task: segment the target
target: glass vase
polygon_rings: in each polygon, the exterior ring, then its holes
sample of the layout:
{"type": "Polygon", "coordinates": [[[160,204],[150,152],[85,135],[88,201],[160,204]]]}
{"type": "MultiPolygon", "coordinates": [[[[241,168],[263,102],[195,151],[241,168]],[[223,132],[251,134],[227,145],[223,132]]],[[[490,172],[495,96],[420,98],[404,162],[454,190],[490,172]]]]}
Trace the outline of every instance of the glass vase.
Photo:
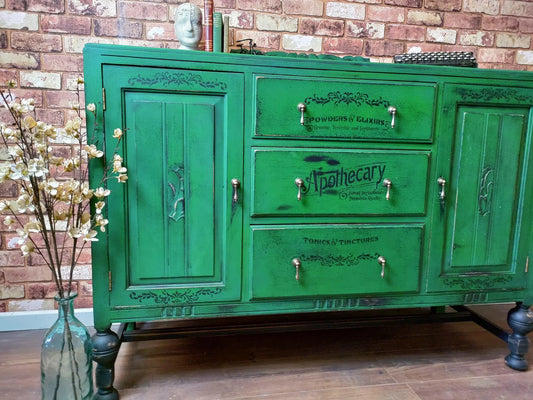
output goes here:
{"type": "Polygon", "coordinates": [[[92,347],[91,338],[87,329],[75,316],[73,303],[76,293],[67,298],[55,298],[58,304],[58,318],[45,335],[41,349],[41,387],[43,400],[82,400],[91,398],[93,391],[92,368],[92,347]]]}

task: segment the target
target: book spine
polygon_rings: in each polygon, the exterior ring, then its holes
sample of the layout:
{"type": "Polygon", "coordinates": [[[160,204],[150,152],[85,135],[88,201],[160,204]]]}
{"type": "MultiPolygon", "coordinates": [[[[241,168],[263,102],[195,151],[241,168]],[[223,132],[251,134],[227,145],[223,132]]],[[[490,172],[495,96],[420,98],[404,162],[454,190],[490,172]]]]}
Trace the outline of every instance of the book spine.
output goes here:
{"type": "Polygon", "coordinates": [[[216,52],[222,52],[222,34],[223,26],[222,17],[222,13],[218,12],[214,12],[213,15],[213,51],[216,52]]]}
{"type": "Polygon", "coordinates": [[[224,15],[223,18],[223,51],[225,52],[229,52],[229,15],[224,15]]]}
{"type": "Polygon", "coordinates": [[[212,52],[213,50],[213,8],[214,8],[213,4],[213,0],[204,0],[204,41],[205,51],[212,52]]]}

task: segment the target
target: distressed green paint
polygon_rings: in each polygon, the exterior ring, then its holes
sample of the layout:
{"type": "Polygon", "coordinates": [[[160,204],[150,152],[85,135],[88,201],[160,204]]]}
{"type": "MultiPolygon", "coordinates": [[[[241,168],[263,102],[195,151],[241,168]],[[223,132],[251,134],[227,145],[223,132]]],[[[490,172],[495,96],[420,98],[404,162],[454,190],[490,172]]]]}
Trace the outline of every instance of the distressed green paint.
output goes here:
{"type": "MultiPolygon", "coordinates": [[[[367,63],[287,57],[249,56],[90,44],[85,49],[86,101],[97,103],[98,132],[93,141],[114,149],[113,128],[126,130],[121,149],[130,177],[125,186],[109,181],[108,231],[93,246],[95,328],[105,331],[111,322],[335,310],[440,306],[452,304],[533,301],[533,274],[525,268],[532,251],[533,169],[531,157],[533,74],[525,72],[367,63]],[[306,185],[298,202],[295,178],[301,178],[306,185]],[[390,127],[389,106],[397,107],[395,128],[390,127]],[[295,279],[294,257],[301,259],[300,282],[295,279]],[[440,199],[439,177],[446,179],[445,199],[440,199]],[[304,124],[300,124],[299,102],[305,103],[304,124]],[[383,180],[392,181],[388,201],[383,180]],[[386,258],[384,279],[378,256],[386,258]],[[102,87],[106,93],[106,111],[103,111],[102,87]],[[313,121],[309,118],[326,116],[326,122],[313,121]],[[240,180],[235,190],[231,179],[240,180]]],[[[95,187],[104,165],[98,159],[91,162],[91,182],[95,187]]]]}
{"type": "Polygon", "coordinates": [[[427,171],[430,157],[429,153],[413,152],[345,150],[304,149],[253,148],[253,215],[373,215],[380,214],[413,215],[423,215],[426,208],[427,171]],[[298,190],[295,181],[297,177],[304,181],[301,200],[297,199],[298,190]],[[390,190],[390,200],[386,199],[387,189],[383,184],[384,179],[389,179],[392,183],[390,190]],[[284,168],[277,168],[281,164],[284,168]]]}
{"type": "Polygon", "coordinates": [[[401,141],[431,141],[434,115],[436,89],[434,85],[408,84],[404,82],[389,83],[380,81],[370,82],[355,80],[338,81],[334,80],[323,81],[319,79],[286,77],[282,78],[259,76],[255,81],[257,116],[255,134],[259,136],[284,137],[296,137],[313,139],[324,138],[335,139],[401,141]],[[397,111],[392,128],[392,115],[388,112],[389,107],[395,107],[397,111]],[[299,123],[302,116],[297,107],[300,103],[304,103],[303,124],[299,123]],[[414,109],[420,110],[416,114],[409,111],[414,109]],[[285,93],[281,98],[278,93],[285,93]]]}
{"type": "Polygon", "coordinates": [[[421,244],[423,240],[423,227],[399,224],[382,226],[362,225],[339,225],[253,226],[252,231],[252,298],[278,298],[307,296],[344,295],[407,292],[414,292],[418,291],[421,260],[421,244]],[[386,258],[383,277],[381,277],[382,267],[378,261],[379,255],[386,258]],[[297,272],[292,262],[293,258],[301,261],[301,266],[297,272]],[[398,237],[402,237],[402,241],[394,241],[398,237]]]}

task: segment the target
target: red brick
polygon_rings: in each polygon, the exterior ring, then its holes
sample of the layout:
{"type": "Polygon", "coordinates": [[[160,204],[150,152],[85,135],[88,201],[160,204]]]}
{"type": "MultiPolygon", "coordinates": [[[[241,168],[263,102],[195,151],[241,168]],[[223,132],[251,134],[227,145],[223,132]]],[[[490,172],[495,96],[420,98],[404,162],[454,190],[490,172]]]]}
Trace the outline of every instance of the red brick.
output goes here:
{"type": "Polygon", "coordinates": [[[484,16],[482,24],[482,30],[509,31],[514,31],[512,32],[518,31],[519,25],[519,21],[517,17],[505,16],[484,16]]]}
{"type": "Polygon", "coordinates": [[[135,22],[125,19],[111,20],[113,19],[94,19],[94,32],[96,36],[104,36],[134,38],[142,39],[143,31],[143,24],[140,22],[135,22]]]}
{"type": "Polygon", "coordinates": [[[5,312],[7,312],[7,302],[3,301],[1,301],[0,304],[0,313],[5,312]]]}
{"type": "Polygon", "coordinates": [[[367,56],[395,56],[393,55],[404,53],[404,43],[400,42],[386,41],[366,41],[364,53],[367,56]]]}
{"type": "Polygon", "coordinates": [[[338,20],[312,19],[304,19],[306,18],[300,20],[300,33],[308,35],[338,36],[342,36],[344,32],[344,21],[338,20]]]}
{"type": "Polygon", "coordinates": [[[387,27],[387,31],[386,38],[393,40],[401,40],[416,41],[423,42],[425,37],[426,29],[421,26],[397,25],[390,25],[387,27]]]}
{"type": "Polygon", "coordinates": [[[92,281],[79,281],[78,284],[78,294],[82,297],[88,297],[93,295],[93,290],[92,281]]]}
{"type": "Polygon", "coordinates": [[[0,32],[0,49],[6,49],[8,46],[8,39],[7,32],[3,31],[4,32],[0,32]]]}
{"type": "MultiPolygon", "coordinates": [[[[69,91],[45,91],[44,96],[45,94],[45,99],[47,108],[70,108],[71,102],[78,102],[78,100],[75,92],[69,91]]],[[[83,108],[83,104],[79,106],[83,108]]]]}
{"type": "Polygon", "coordinates": [[[421,8],[422,6],[423,0],[385,0],[385,4],[389,5],[416,8],[421,8]]]}
{"type": "MultiPolygon", "coordinates": [[[[24,257],[19,249],[15,249],[13,250],[6,250],[0,251],[0,266],[5,267],[16,267],[24,265],[24,257]]],[[[7,271],[9,270],[4,270],[6,275],[6,279],[10,282],[14,282],[9,278],[7,271]]],[[[0,220],[3,221],[3,216],[0,220]]]]}
{"type": "Polygon", "coordinates": [[[26,1],[28,6],[27,10],[32,12],[55,13],[62,13],[65,11],[64,4],[64,0],[23,0],[26,1]]]}
{"type": "MultiPolygon", "coordinates": [[[[18,186],[16,182],[9,181],[5,181],[0,183],[0,197],[3,198],[10,198],[17,197],[18,195],[18,186]]],[[[0,218],[1,222],[2,221],[4,219],[0,218]]]]}
{"type": "Polygon", "coordinates": [[[51,281],[52,277],[51,272],[48,267],[42,266],[44,267],[20,267],[8,268],[4,269],[5,276],[7,282],[13,283],[26,282],[46,282],[51,281]]]}
{"type": "Polygon", "coordinates": [[[62,41],[60,35],[40,34],[36,33],[14,32],[11,35],[11,47],[14,49],[29,51],[34,51],[46,53],[51,52],[62,52],[62,41]]]}
{"type": "Polygon", "coordinates": [[[41,27],[44,32],[65,33],[69,33],[85,35],[89,35],[91,32],[91,19],[86,17],[61,15],[43,15],[41,18],[41,27]]]}
{"type": "Polygon", "coordinates": [[[27,11],[28,5],[28,1],[26,0],[7,0],[6,7],[8,10],[23,11],[27,11]]]}
{"type": "MultiPolygon", "coordinates": [[[[471,14],[449,13],[445,13],[444,18],[444,22],[443,26],[446,28],[452,28],[475,29],[480,29],[482,25],[482,16],[478,14],[471,14]]],[[[486,16],[483,18],[487,18],[486,16]]]]}
{"type": "Polygon", "coordinates": [[[369,6],[367,9],[367,14],[366,20],[371,21],[392,22],[401,23],[405,21],[405,11],[403,8],[395,7],[369,6]]]}
{"type": "Polygon", "coordinates": [[[424,6],[428,9],[433,9],[443,11],[457,11],[461,10],[462,0],[425,0],[424,6]]]}
{"type": "Polygon", "coordinates": [[[13,79],[18,82],[18,76],[17,71],[13,70],[4,70],[0,69],[0,87],[1,87],[5,86],[8,81],[13,79]]]}
{"type": "Polygon", "coordinates": [[[38,120],[46,122],[48,124],[55,126],[63,126],[65,122],[64,117],[64,112],[61,110],[39,109],[36,109],[36,115],[38,120]]]}
{"type": "Polygon", "coordinates": [[[83,70],[83,58],[81,54],[72,55],[56,54],[43,54],[42,59],[42,70],[57,71],[64,71],[71,72],[76,71],[81,73],[83,70]]]}
{"type": "MultiPolygon", "coordinates": [[[[265,12],[278,13],[282,12],[282,0],[264,0],[260,1],[254,0],[239,0],[237,5],[239,10],[253,10],[265,12]]],[[[290,4],[288,2],[286,6],[290,4]]]]}
{"type": "Polygon", "coordinates": [[[78,297],[74,299],[74,306],[76,309],[87,308],[92,308],[93,303],[92,296],[87,297],[83,297],[79,296],[78,297]]]}
{"type": "Polygon", "coordinates": [[[519,28],[520,32],[525,33],[533,33],[533,18],[529,18],[529,19],[524,18],[519,20],[519,28]]]}
{"type": "Polygon", "coordinates": [[[0,284],[5,284],[5,276],[3,271],[1,269],[0,271],[0,284]]]}
{"type": "Polygon", "coordinates": [[[516,51],[512,50],[500,49],[484,48],[480,48],[478,52],[478,56],[477,58],[478,62],[483,63],[494,63],[513,64],[514,59],[516,51]]]}
{"type": "Polygon", "coordinates": [[[524,66],[520,65],[505,63],[479,63],[478,61],[478,68],[488,69],[509,70],[525,71],[530,70],[524,66]]]}
{"type": "Polygon", "coordinates": [[[33,98],[35,102],[35,107],[37,108],[42,107],[43,103],[43,97],[42,90],[36,89],[23,89],[17,88],[15,93],[17,97],[22,98],[33,98]]]}
{"type": "Polygon", "coordinates": [[[323,49],[324,53],[328,54],[345,55],[361,55],[363,50],[363,43],[364,43],[362,39],[348,38],[325,38],[323,42],[323,49]]]}
{"type": "Polygon", "coordinates": [[[214,0],[214,7],[216,8],[235,9],[236,7],[236,0],[214,0]]]}
{"type": "Polygon", "coordinates": [[[121,17],[126,18],[137,19],[141,18],[144,20],[149,20],[168,21],[168,12],[166,4],[158,4],[145,2],[131,1],[123,1],[118,3],[118,13],[121,17]]]}
{"type": "MultiPolygon", "coordinates": [[[[56,284],[53,282],[49,282],[45,283],[32,283],[28,284],[26,298],[31,299],[37,299],[54,298],[58,292],[56,284]]],[[[67,286],[65,283],[64,287],[66,288],[67,286]]]]}

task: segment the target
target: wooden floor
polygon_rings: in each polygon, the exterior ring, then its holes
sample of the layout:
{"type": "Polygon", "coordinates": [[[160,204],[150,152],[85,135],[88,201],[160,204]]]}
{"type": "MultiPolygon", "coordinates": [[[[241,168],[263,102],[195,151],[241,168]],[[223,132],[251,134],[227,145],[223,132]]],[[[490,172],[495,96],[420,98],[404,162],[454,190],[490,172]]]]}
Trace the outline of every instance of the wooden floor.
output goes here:
{"type": "MultiPolygon", "coordinates": [[[[489,400],[496,399],[531,400],[533,396],[533,351],[527,356],[532,368],[527,372],[516,372],[505,366],[503,359],[507,352],[507,344],[471,322],[401,324],[396,327],[383,327],[241,335],[235,336],[190,338],[124,343],[118,357],[115,383],[123,400],[136,399],[212,400],[216,399],[315,400],[359,399],[366,400],[404,400],[427,399],[489,400]]],[[[44,331],[0,332],[0,399],[39,399],[39,348],[44,331]]],[[[477,308],[503,326],[509,305],[477,308]]]]}

